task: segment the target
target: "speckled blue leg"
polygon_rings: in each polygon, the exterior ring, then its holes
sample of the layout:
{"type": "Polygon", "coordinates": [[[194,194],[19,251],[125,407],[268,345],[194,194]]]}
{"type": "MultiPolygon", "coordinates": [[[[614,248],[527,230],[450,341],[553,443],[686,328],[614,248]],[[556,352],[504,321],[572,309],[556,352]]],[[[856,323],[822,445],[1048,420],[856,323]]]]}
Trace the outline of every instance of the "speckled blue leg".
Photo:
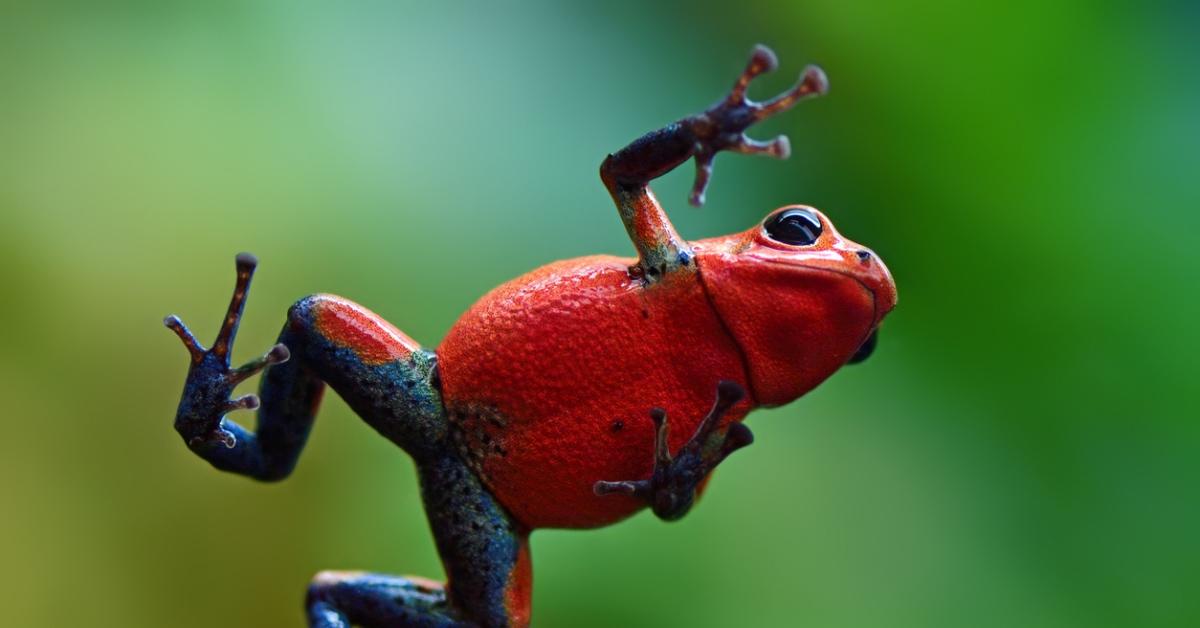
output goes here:
{"type": "Polygon", "coordinates": [[[182,338],[192,358],[174,425],[192,451],[218,468],[269,482],[282,479],[291,473],[310,432],[326,383],[330,384],[366,422],[418,458],[443,450],[446,426],[439,392],[432,384],[437,360],[432,352],[416,349],[398,358],[380,363],[364,362],[353,348],[340,345],[323,336],[314,324],[314,309],[325,297],[308,297],[294,304],[274,349],[239,369],[230,367],[230,355],[256,261],[251,255],[238,256],[236,286],[223,326],[211,349],[204,349],[175,315],[164,322],[182,338]],[[229,399],[235,386],[265,368],[258,395],[229,399]],[[256,431],[250,431],[225,417],[231,410],[258,408],[256,431]]]}
{"type": "Polygon", "coordinates": [[[531,564],[528,546],[528,533],[515,522],[456,454],[449,452],[418,465],[422,493],[428,518],[449,582],[448,598],[464,617],[482,626],[525,626],[529,623],[532,580],[531,564]]]}
{"type": "Polygon", "coordinates": [[[322,572],[310,586],[307,605],[312,626],[527,626],[529,616],[531,575],[526,532],[520,529],[447,444],[447,425],[437,384],[435,354],[410,344],[382,320],[342,299],[325,295],[303,298],[292,307],[276,348],[241,368],[231,368],[229,356],[255,264],[252,256],[238,256],[238,281],[223,326],[212,348],[205,350],[175,316],[165,322],[184,341],[192,360],[174,425],[192,451],[218,468],[263,480],[281,480],[291,472],[309,434],[326,382],[370,425],[411,454],[417,464],[427,514],[450,584],[446,587],[420,579],[360,573],[322,572]],[[253,433],[224,417],[232,409],[258,407],[258,425],[253,433]],[[233,387],[265,368],[259,395],[230,400],[233,387]],[[322,316],[356,316],[349,326],[323,321],[322,316]]]}
{"type": "Polygon", "coordinates": [[[211,349],[204,349],[176,316],[169,316],[164,323],[179,335],[189,351],[191,362],[174,426],[192,451],[218,468],[263,480],[279,480],[290,472],[306,440],[324,389],[322,381],[300,360],[290,360],[289,345],[296,344],[286,326],[278,344],[262,357],[236,369],[230,367],[230,356],[256,260],[244,253],[237,258],[237,284],[221,329],[211,349]],[[247,395],[231,401],[230,396],[235,386],[266,367],[267,371],[259,390],[266,403],[258,412],[258,430],[251,432],[224,418],[226,413],[236,409],[252,409],[260,406],[260,396],[247,395]]]}
{"type": "Polygon", "coordinates": [[[353,625],[369,627],[409,627],[438,628],[469,625],[452,617],[442,585],[417,578],[406,578],[371,573],[326,571],[317,575],[309,587],[307,598],[307,613],[310,626],[314,628],[348,628],[353,625]]]}
{"type": "Polygon", "coordinates": [[[480,626],[489,627],[528,626],[531,578],[527,537],[481,485],[474,475],[453,453],[423,462],[418,466],[426,511],[449,581],[448,589],[423,579],[354,572],[321,572],[310,585],[307,602],[310,627],[382,626],[480,626]]]}

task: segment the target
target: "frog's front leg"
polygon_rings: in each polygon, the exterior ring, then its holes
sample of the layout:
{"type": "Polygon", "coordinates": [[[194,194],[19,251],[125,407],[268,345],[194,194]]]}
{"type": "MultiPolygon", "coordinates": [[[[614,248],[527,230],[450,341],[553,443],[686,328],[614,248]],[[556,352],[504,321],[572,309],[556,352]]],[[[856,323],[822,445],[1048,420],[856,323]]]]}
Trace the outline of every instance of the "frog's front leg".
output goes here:
{"type": "Polygon", "coordinates": [[[625,494],[645,500],[659,518],[669,521],[678,519],[685,515],[693,505],[699,485],[717,465],[733,452],[752,443],[754,438],[748,427],[741,423],[731,423],[723,432],[716,430],[721,418],[733,406],[744,397],[745,393],[741,386],[731,381],[722,381],[718,383],[716,399],[712,408],[701,422],[691,439],[672,457],[668,449],[667,440],[669,428],[665,412],[657,407],[649,413],[655,424],[655,459],[651,477],[643,480],[599,481],[593,486],[596,495],[625,494]]]}
{"type": "Polygon", "coordinates": [[[672,270],[690,267],[693,252],[678,234],[648,186],[650,181],[672,170],[692,157],[696,160],[697,174],[689,200],[694,206],[702,205],[716,153],[727,150],[747,154],[762,154],[780,158],[790,156],[790,146],[786,137],[780,136],[769,142],[758,142],[745,136],[744,131],[754,124],[774,114],[788,109],[801,99],[826,93],[829,85],[823,72],[816,65],[806,68],[799,83],[791,90],[767,102],[756,102],[746,99],[746,89],[753,78],[776,67],[778,61],[769,49],[761,45],[756,47],[746,68],[727,97],[700,114],[685,118],[644,136],[605,159],[600,168],[601,177],[617,205],[622,220],[639,254],[638,271],[649,281],[655,281],[672,270]]]}

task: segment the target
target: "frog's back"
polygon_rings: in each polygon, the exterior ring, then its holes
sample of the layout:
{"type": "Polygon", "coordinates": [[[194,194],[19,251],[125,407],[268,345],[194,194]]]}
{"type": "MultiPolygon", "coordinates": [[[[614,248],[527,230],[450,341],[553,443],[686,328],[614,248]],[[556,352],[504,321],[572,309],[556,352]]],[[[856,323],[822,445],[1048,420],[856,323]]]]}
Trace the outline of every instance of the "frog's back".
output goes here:
{"type": "Polygon", "coordinates": [[[608,256],[596,256],[556,262],[497,287],[468,310],[453,327],[438,350],[443,395],[458,449],[512,514],[528,527],[592,527],[613,523],[645,505],[628,497],[596,497],[591,491],[595,481],[648,477],[652,466],[652,424],[647,413],[655,406],[666,409],[671,423],[671,450],[681,447],[711,404],[717,380],[747,381],[742,356],[712,308],[697,272],[678,273],[648,288],[627,272],[632,260],[608,256]]]}

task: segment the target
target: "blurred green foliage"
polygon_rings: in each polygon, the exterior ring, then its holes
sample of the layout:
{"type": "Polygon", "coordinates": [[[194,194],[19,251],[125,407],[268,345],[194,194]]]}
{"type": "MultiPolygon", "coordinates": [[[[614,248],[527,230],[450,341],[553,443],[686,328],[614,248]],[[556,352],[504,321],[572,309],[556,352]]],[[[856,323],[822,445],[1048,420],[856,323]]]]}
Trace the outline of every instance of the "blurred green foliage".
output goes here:
{"type": "Polygon", "coordinates": [[[1200,172],[1200,11],[1195,3],[993,2],[748,2],[544,4],[228,2],[6,3],[0,12],[0,307],[0,471],[5,485],[0,539],[4,624],[46,626],[299,626],[305,582],[322,567],[441,575],[407,458],[329,398],[296,475],[276,487],[219,474],[188,453],[170,427],[187,360],[159,318],[177,312],[205,339],[215,333],[233,278],[233,253],[251,249],[263,260],[237,350],[240,360],[268,347],[293,299],[315,291],[336,292],[365,304],[433,346],[462,310],[493,285],[557,257],[632,251],[595,171],[602,157],[642,133],[704,107],[723,93],[758,40],[775,47],[784,68],[753,87],[760,98],[786,87],[806,62],[823,64],[834,91],[762,126],[756,135],[791,134],[795,155],[789,162],[720,157],[706,209],[685,206],[690,167],[655,186],[683,234],[694,239],[744,228],[778,205],[802,200],[823,208],[848,236],[874,247],[891,265],[902,294],[875,356],[791,406],[753,416],[758,443],[723,467],[701,507],[677,525],[645,515],[602,531],[535,534],[535,618],[540,626],[1194,626],[1200,623],[1200,434],[1195,380],[1200,172]]]}

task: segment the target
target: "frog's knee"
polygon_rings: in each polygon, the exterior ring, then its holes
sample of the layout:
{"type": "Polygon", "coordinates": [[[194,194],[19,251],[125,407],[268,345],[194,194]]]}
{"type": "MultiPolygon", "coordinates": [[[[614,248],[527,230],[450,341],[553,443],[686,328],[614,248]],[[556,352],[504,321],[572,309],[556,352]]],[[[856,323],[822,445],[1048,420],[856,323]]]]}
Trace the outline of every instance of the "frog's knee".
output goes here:
{"type": "Polygon", "coordinates": [[[420,349],[420,345],[377,314],[358,304],[334,295],[318,294],[302,298],[290,308],[288,318],[293,331],[317,335],[320,339],[352,351],[366,364],[382,364],[396,360],[406,359],[414,352],[420,349]]]}
{"type": "Polygon", "coordinates": [[[359,571],[331,570],[324,570],[317,573],[310,582],[309,592],[311,596],[314,593],[342,583],[343,582],[364,576],[367,572],[359,571]]]}

